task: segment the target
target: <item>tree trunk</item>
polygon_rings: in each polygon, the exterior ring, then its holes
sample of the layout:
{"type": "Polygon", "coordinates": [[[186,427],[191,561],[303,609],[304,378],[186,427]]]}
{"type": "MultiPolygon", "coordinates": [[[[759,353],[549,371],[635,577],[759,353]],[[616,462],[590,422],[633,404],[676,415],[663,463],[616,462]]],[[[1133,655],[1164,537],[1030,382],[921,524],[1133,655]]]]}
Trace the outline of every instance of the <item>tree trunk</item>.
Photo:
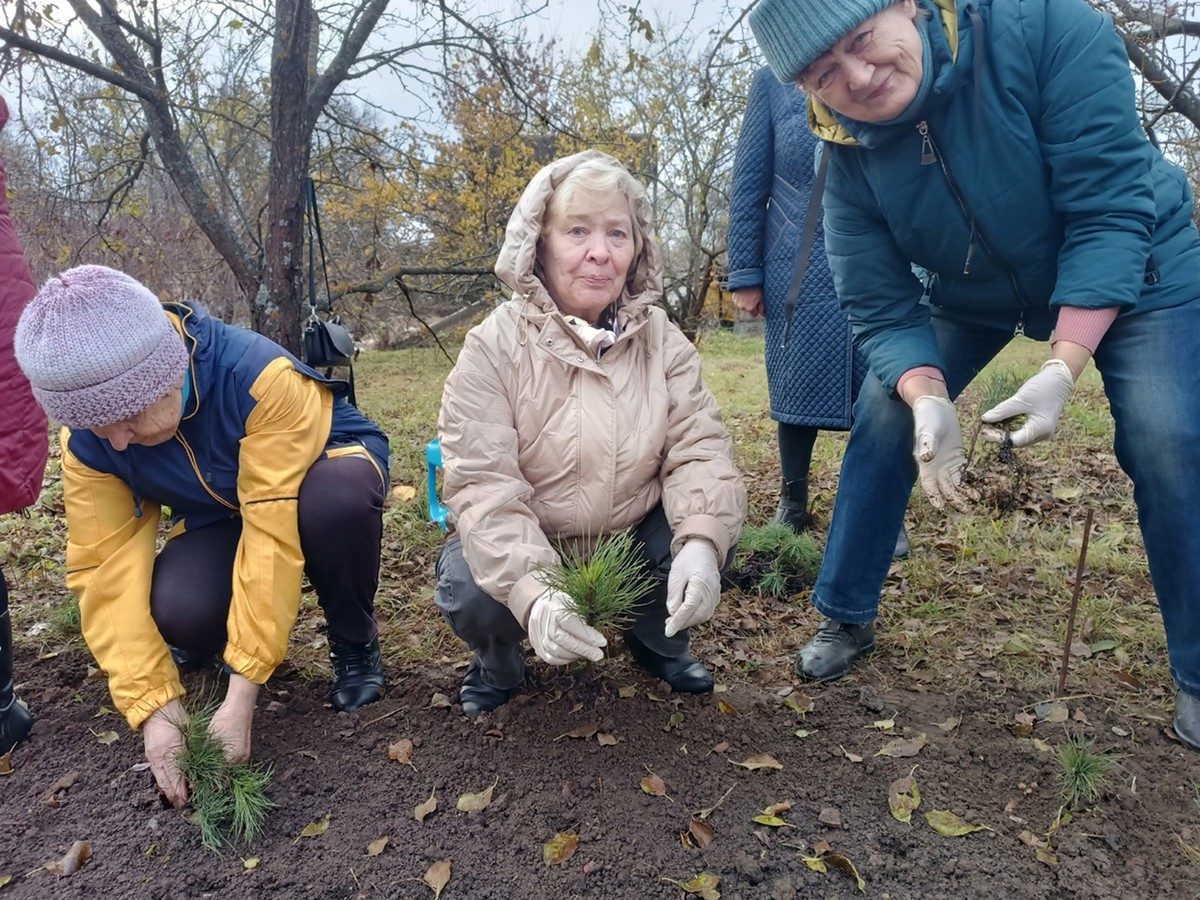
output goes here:
{"type": "Polygon", "coordinates": [[[311,128],[306,115],[309,80],[308,60],[312,17],[311,0],[276,0],[276,24],[271,71],[271,117],[272,139],[269,167],[270,177],[266,239],[264,249],[265,291],[249,298],[253,328],[295,353],[300,349],[303,299],[304,223],[304,180],[308,172],[311,128]]]}

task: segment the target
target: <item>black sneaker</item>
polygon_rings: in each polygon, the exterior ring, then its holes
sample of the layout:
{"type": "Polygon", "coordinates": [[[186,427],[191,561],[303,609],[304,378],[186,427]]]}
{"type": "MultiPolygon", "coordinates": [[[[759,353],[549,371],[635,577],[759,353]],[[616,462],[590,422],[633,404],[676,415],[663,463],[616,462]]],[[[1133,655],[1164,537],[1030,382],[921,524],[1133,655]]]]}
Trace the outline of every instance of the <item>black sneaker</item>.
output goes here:
{"type": "Polygon", "coordinates": [[[366,644],[352,643],[330,634],[329,639],[330,658],[333,669],[333,678],[330,696],[331,704],[339,711],[350,712],[384,697],[386,683],[378,637],[366,644]]]}
{"type": "Polygon", "coordinates": [[[477,657],[471,663],[461,685],[458,697],[464,715],[473,718],[497,708],[507,703],[514,693],[516,688],[497,688],[487,682],[477,657]]]}
{"type": "Polygon", "coordinates": [[[820,626],[813,640],[799,651],[796,662],[796,671],[804,679],[815,681],[833,681],[841,678],[849,672],[853,661],[874,651],[875,647],[875,637],[873,623],[855,624],[826,619],[820,626]]]}

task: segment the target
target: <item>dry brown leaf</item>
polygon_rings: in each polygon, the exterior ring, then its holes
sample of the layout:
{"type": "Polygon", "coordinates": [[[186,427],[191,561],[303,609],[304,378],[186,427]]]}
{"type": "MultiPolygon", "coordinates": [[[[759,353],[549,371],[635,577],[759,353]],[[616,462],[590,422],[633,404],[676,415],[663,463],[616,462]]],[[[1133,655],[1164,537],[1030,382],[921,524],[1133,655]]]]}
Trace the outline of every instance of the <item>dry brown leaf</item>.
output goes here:
{"type": "Polygon", "coordinates": [[[897,820],[911,825],[911,815],[920,806],[920,792],[913,773],[909,775],[896,780],[889,785],[888,794],[888,802],[891,815],[897,820]]]}
{"type": "Polygon", "coordinates": [[[388,844],[390,839],[387,835],[367,844],[366,857],[375,857],[380,855],[388,844]]]}
{"type": "Polygon", "coordinates": [[[692,845],[699,849],[706,849],[713,841],[715,836],[715,832],[712,826],[697,818],[693,818],[690,822],[686,835],[690,838],[692,845]]]}
{"type": "Polygon", "coordinates": [[[12,775],[15,771],[11,764],[12,751],[10,751],[0,756],[0,776],[5,776],[12,775]]]}
{"type": "Polygon", "coordinates": [[[614,746],[619,742],[619,738],[614,735],[607,733],[601,732],[596,735],[597,743],[601,746],[614,746]]]}
{"type": "Polygon", "coordinates": [[[741,715],[738,709],[723,699],[718,699],[718,708],[721,713],[728,716],[735,717],[741,715]]]}
{"type": "Polygon", "coordinates": [[[790,811],[792,808],[792,803],[789,801],[782,801],[784,802],[775,803],[768,806],[762,810],[764,815],[776,815],[790,811]]]}
{"type": "Polygon", "coordinates": [[[412,762],[412,758],[414,751],[414,744],[412,739],[404,738],[388,746],[388,755],[391,760],[397,761],[412,768],[415,772],[415,767],[412,762]]]}
{"type": "Polygon", "coordinates": [[[729,742],[723,740],[713,747],[709,752],[710,754],[714,753],[721,754],[725,753],[729,748],[729,742]]]}
{"type": "Polygon", "coordinates": [[[803,716],[814,708],[814,703],[813,699],[804,693],[796,692],[788,696],[784,701],[784,705],[798,714],[803,716]]]}
{"type": "Polygon", "coordinates": [[[579,836],[572,833],[558,833],[543,845],[543,861],[548,865],[562,864],[573,856],[579,844],[579,836]]]}
{"type": "Polygon", "coordinates": [[[435,692],[432,696],[429,706],[432,708],[449,708],[452,704],[450,699],[445,693],[435,692]]]}
{"type": "Polygon", "coordinates": [[[849,874],[855,881],[857,886],[861,893],[866,894],[866,885],[865,881],[849,858],[840,854],[828,854],[823,857],[824,862],[849,874]]]}
{"type": "Polygon", "coordinates": [[[59,859],[45,864],[44,868],[48,871],[62,877],[69,877],[79,870],[92,856],[92,850],[89,842],[77,840],[71,846],[65,855],[59,859]]]}
{"type": "Polygon", "coordinates": [[[479,794],[465,793],[458,798],[456,806],[460,812],[479,812],[491,805],[494,788],[498,783],[498,775],[493,784],[479,794]]]}
{"type": "Polygon", "coordinates": [[[637,691],[636,686],[629,685],[627,686],[623,686],[618,689],[618,696],[622,699],[628,699],[636,696],[637,691]]]}
{"type": "Polygon", "coordinates": [[[772,755],[763,753],[764,754],[757,754],[741,762],[733,762],[734,765],[745,768],[752,771],[764,769],[782,770],[784,767],[772,755]]]}
{"type": "Polygon", "coordinates": [[[859,763],[863,762],[864,757],[860,755],[847,750],[839,744],[839,750],[840,748],[846,758],[853,763],[859,763]]]}
{"type": "Polygon", "coordinates": [[[306,825],[293,843],[297,843],[302,838],[320,836],[326,833],[330,824],[331,818],[331,813],[327,813],[321,820],[313,821],[306,825]]]}
{"type": "Polygon", "coordinates": [[[437,792],[433,791],[427,800],[414,808],[414,816],[417,821],[423,823],[426,818],[436,810],[438,806],[435,794],[437,792]]]}
{"type": "Polygon", "coordinates": [[[1014,717],[1014,723],[1011,729],[1014,735],[1018,737],[1027,737],[1031,735],[1035,724],[1037,720],[1033,714],[1026,712],[1019,712],[1014,717]]]}
{"type": "Polygon", "coordinates": [[[640,784],[642,791],[647,794],[654,796],[667,796],[667,791],[665,783],[658,775],[651,773],[641,779],[640,784]]]}
{"type": "Polygon", "coordinates": [[[926,744],[928,740],[927,735],[923,732],[912,738],[896,738],[886,743],[875,755],[896,758],[906,758],[916,756],[926,744]]]}
{"type": "Polygon", "coordinates": [[[442,891],[449,882],[451,875],[451,860],[442,860],[432,864],[424,874],[423,881],[434,891],[434,900],[438,900],[442,891]]]}
{"type": "Polygon", "coordinates": [[[99,743],[106,745],[110,745],[120,740],[117,731],[107,730],[99,732],[92,731],[99,743]]]}
{"type": "Polygon", "coordinates": [[[598,725],[592,723],[579,726],[565,733],[554,738],[554,742],[565,738],[578,739],[588,739],[596,735],[599,729],[598,725]]]}

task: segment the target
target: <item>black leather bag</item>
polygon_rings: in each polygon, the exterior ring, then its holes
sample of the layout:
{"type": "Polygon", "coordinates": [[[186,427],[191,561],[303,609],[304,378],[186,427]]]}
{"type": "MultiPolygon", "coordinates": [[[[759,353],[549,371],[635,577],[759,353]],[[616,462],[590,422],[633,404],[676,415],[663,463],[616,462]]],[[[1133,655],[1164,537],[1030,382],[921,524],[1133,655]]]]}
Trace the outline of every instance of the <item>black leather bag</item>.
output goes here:
{"type": "Polygon", "coordinates": [[[353,337],[336,316],[327,321],[322,320],[313,315],[308,319],[303,336],[304,362],[315,369],[325,369],[337,366],[352,367],[356,351],[353,337]]]}

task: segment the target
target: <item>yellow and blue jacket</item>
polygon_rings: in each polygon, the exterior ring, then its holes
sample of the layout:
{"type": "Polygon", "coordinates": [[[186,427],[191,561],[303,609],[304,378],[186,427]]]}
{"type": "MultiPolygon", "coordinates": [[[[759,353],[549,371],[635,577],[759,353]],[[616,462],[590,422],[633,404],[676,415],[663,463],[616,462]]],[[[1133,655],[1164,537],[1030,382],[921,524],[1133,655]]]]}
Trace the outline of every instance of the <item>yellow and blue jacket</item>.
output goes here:
{"type": "Polygon", "coordinates": [[[61,439],[65,502],[68,526],[67,585],[79,597],[84,638],[107,676],[114,703],[135,729],[152,713],[184,692],[167,647],[151,617],[149,601],[161,507],[170,509],[170,537],[232,517],[242,518],[242,533],[235,561],[225,660],[236,673],[263,684],[283,658],[298,609],[304,567],[297,517],[299,487],[312,464],[322,457],[359,454],[373,461],[386,484],[389,446],[382,430],[346,400],[342,383],[328,381],[264,336],[224,323],[192,304],[164,304],[165,312],[184,340],[190,355],[181,423],[174,438],[158,446],[132,445],[120,452],[88,430],[63,429],[61,439]]]}

